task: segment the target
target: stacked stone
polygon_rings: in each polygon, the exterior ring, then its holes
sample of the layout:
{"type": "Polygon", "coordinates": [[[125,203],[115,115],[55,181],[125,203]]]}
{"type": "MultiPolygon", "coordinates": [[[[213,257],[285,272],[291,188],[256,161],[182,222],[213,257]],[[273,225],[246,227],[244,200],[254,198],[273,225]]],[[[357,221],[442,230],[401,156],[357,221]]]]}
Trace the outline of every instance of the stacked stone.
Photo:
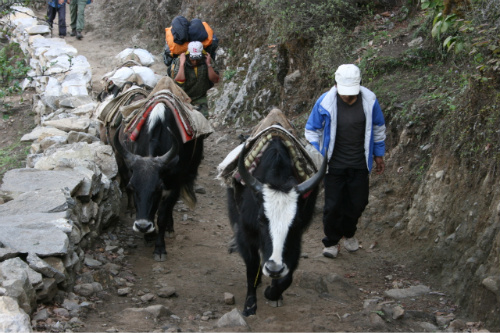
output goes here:
{"type": "Polygon", "coordinates": [[[85,258],[84,251],[101,230],[118,218],[121,193],[116,178],[118,170],[111,147],[101,143],[96,135],[99,123],[91,117],[97,105],[88,94],[91,77],[91,69],[86,57],[77,54],[77,50],[62,39],[49,37],[50,31],[47,25],[37,23],[34,13],[29,9],[15,6],[15,13],[1,19],[1,23],[11,28],[13,38],[31,58],[30,64],[33,69],[29,74],[31,80],[25,80],[24,87],[35,89],[36,93],[33,103],[36,127],[32,132],[23,136],[21,141],[32,142],[31,149],[25,168],[11,170],[5,174],[0,189],[8,199],[0,207],[0,331],[32,331],[29,316],[36,308],[37,302],[50,302],[58,292],[71,290],[74,286],[76,273],[81,267],[85,258]]]}

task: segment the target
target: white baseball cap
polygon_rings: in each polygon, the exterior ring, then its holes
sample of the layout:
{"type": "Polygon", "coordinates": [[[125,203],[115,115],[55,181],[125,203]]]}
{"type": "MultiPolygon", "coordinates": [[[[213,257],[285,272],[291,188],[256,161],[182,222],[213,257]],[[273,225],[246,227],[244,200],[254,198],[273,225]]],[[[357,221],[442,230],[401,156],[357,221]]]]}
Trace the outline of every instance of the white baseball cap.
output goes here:
{"type": "Polygon", "coordinates": [[[359,68],[353,64],[344,64],[339,66],[335,74],[335,78],[339,95],[346,95],[350,96],[359,94],[360,88],[361,77],[359,68]]]}
{"type": "Polygon", "coordinates": [[[194,60],[203,58],[202,57],[203,45],[201,42],[197,41],[193,41],[189,43],[188,46],[189,57],[194,60]]]}

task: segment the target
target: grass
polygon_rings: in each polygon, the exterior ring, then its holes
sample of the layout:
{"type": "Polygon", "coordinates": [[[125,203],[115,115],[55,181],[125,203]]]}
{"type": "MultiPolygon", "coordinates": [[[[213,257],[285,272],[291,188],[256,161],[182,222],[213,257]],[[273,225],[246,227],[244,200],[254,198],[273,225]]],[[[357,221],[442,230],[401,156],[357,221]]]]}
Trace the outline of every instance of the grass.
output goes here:
{"type": "Polygon", "coordinates": [[[0,179],[4,177],[2,176],[9,170],[17,168],[21,168],[25,166],[26,158],[29,152],[29,144],[18,141],[16,141],[9,146],[8,146],[0,150],[0,179]]]}

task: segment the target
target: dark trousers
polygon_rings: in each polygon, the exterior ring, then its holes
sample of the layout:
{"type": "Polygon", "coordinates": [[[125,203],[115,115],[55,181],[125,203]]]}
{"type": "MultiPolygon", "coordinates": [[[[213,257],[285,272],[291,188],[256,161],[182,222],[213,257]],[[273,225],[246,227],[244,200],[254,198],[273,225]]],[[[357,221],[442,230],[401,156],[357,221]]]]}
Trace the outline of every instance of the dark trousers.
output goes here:
{"type": "Polygon", "coordinates": [[[52,28],[54,19],[57,13],[58,17],[58,24],[59,36],[66,36],[66,6],[65,4],[60,7],[61,8],[56,8],[49,5],[48,8],[48,12],[47,14],[48,18],[47,22],[48,22],[51,28],[52,28]]]}
{"type": "Polygon", "coordinates": [[[324,180],[325,196],[325,202],[323,214],[323,224],[325,236],[322,241],[326,248],[338,244],[342,237],[350,238],[354,236],[357,229],[358,220],[368,203],[369,189],[369,173],[367,169],[356,169],[348,168],[346,169],[330,169],[326,175],[324,180]]]}

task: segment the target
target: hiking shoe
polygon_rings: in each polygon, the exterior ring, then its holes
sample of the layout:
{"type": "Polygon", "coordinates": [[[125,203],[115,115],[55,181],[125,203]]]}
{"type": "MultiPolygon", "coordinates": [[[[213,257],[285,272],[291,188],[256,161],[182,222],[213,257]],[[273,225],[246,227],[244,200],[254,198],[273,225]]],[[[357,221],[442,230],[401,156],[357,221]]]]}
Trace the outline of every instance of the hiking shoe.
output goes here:
{"type": "Polygon", "coordinates": [[[76,33],[77,34],[75,30],[72,30],[71,34],[70,35],[74,37],[75,35],[76,37],[76,33]]]}
{"type": "Polygon", "coordinates": [[[81,31],[77,31],[76,34],[76,38],[80,40],[83,38],[83,34],[82,36],[81,31]]]}
{"type": "Polygon", "coordinates": [[[339,245],[333,245],[335,246],[325,247],[322,252],[323,256],[330,258],[335,258],[338,256],[339,250],[339,245]]]}
{"type": "Polygon", "coordinates": [[[358,250],[359,248],[359,244],[358,240],[354,237],[350,238],[345,238],[344,241],[344,247],[347,251],[352,252],[354,252],[358,250]]]}

